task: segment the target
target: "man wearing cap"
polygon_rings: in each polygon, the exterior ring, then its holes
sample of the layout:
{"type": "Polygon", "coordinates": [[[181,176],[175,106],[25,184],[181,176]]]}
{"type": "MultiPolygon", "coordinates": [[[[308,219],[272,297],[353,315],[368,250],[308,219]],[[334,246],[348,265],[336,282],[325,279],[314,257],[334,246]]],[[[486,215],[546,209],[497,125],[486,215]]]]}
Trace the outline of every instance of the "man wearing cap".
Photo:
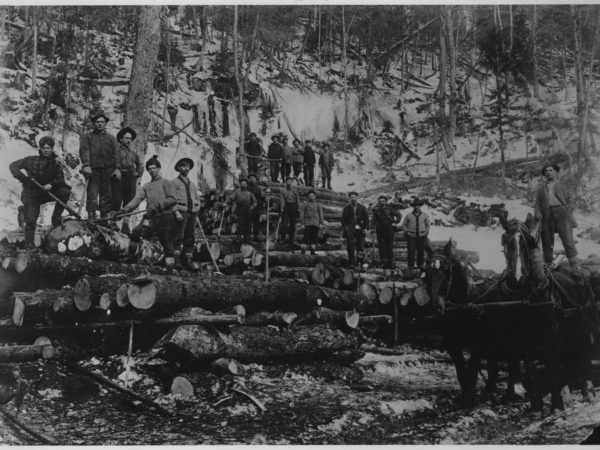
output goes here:
{"type": "Polygon", "coordinates": [[[304,149],[302,148],[300,140],[296,139],[293,142],[293,146],[292,150],[293,156],[292,162],[293,170],[293,174],[295,178],[299,179],[302,172],[304,161],[304,149]]]}
{"type": "Polygon", "coordinates": [[[240,186],[234,193],[231,200],[232,206],[232,214],[237,214],[238,236],[241,242],[248,242],[250,238],[250,224],[252,211],[257,207],[257,201],[253,194],[248,189],[248,184],[247,180],[242,178],[239,181],[240,186]]]}
{"type": "Polygon", "coordinates": [[[172,180],[173,192],[176,202],[172,209],[175,221],[173,232],[173,238],[174,256],[177,264],[179,257],[185,269],[193,270],[192,258],[194,249],[196,220],[197,214],[200,208],[200,200],[197,187],[188,177],[189,172],[194,166],[193,160],[189,158],[182,158],[175,164],[175,170],[179,172],[179,176],[172,180]]]}
{"type": "Polygon", "coordinates": [[[349,193],[350,203],[343,208],[341,222],[343,229],[343,234],[346,239],[349,265],[354,266],[362,263],[364,247],[364,231],[368,228],[369,222],[368,213],[365,207],[358,203],[358,193],[353,191],[349,193]]]}
{"type": "MultiPolygon", "coordinates": [[[[137,186],[137,181],[143,174],[143,167],[138,156],[131,147],[131,143],[136,137],[136,133],[131,127],[125,127],[117,133],[117,140],[120,144],[121,160],[121,177],[120,182],[114,178],[112,179],[113,197],[114,204],[112,209],[115,211],[119,210],[123,204],[129,203],[135,197],[137,186]]],[[[129,227],[130,217],[124,217],[121,231],[128,234],[131,232],[129,227]]]]}
{"type": "Polygon", "coordinates": [[[312,141],[307,139],[304,149],[304,168],[304,180],[306,186],[314,187],[314,169],[316,162],[316,158],[314,150],[312,146],[312,141]]]}
{"type": "Polygon", "coordinates": [[[282,157],[281,172],[281,176],[282,180],[286,180],[289,175],[290,177],[292,170],[293,154],[293,150],[288,144],[288,137],[284,134],[281,139],[281,145],[283,150],[282,157]]]}
{"type": "Polygon", "coordinates": [[[308,193],[308,201],[303,204],[300,210],[300,221],[304,229],[304,239],[309,249],[311,254],[315,254],[319,231],[322,227],[324,223],[324,219],[323,210],[321,204],[317,202],[315,190],[310,190],[308,193]]]}
{"type": "Polygon", "coordinates": [[[115,137],[106,132],[106,125],[109,120],[102,110],[97,110],[91,118],[94,128],[91,132],[81,136],[79,151],[84,176],[89,179],[87,190],[86,208],[89,218],[94,218],[96,210],[100,210],[101,217],[106,217],[109,212],[113,211],[114,203],[111,182],[121,179],[121,153],[119,144],[115,137]]]}
{"type": "Polygon", "coordinates": [[[323,145],[323,150],[319,158],[319,164],[321,171],[322,184],[322,188],[332,189],[331,184],[331,176],[335,161],[331,150],[329,145],[326,141],[323,145]]]}
{"type": "Polygon", "coordinates": [[[417,267],[422,270],[424,266],[424,253],[428,238],[428,234],[430,229],[430,222],[427,214],[422,211],[421,206],[425,203],[419,199],[415,199],[412,203],[413,211],[409,212],[402,223],[402,227],[407,238],[408,268],[414,271],[415,257],[416,252],[417,267]]]}
{"type": "Polygon", "coordinates": [[[567,185],[557,177],[561,167],[555,164],[546,164],[542,170],[543,179],[538,186],[535,200],[534,215],[537,220],[541,220],[541,236],[544,259],[548,265],[553,265],[554,234],[558,233],[561,240],[567,257],[571,266],[577,267],[579,262],[573,236],[573,228],[577,226],[572,214],[572,199],[567,185]]]}
{"type": "Polygon", "coordinates": [[[251,232],[253,237],[255,241],[258,241],[259,237],[260,216],[262,211],[265,200],[262,189],[257,183],[257,177],[255,174],[251,173],[248,178],[248,191],[253,194],[256,200],[257,204],[255,208],[251,212],[250,222],[251,232]]]}
{"type": "Polygon", "coordinates": [[[257,136],[253,131],[250,135],[250,139],[246,143],[246,152],[248,164],[248,169],[249,173],[259,174],[259,162],[263,151],[260,142],[257,136]]]}
{"type": "Polygon", "coordinates": [[[160,172],[161,164],[155,155],[147,161],[145,166],[151,177],[151,181],[143,185],[138,191],[133,199],[120,210],[118,214],[124,214],[133,211],[142,201],[146,200],[146,218],[151,220],[153,228],[157,233],[164,252],[166,267],[173,267],[175,262],[174,255],[173,239],[174,219],[172,211],[177,202],[173,190],[173,182],[162,178],[160,172]]]}
{"type": "Polygon", "coordinates": [[[293,187],[293,177],[287,176],[285,187],[280,192],[279,204],[280,204],[283,229],[282,236],[283,241],[287,232],[289,239],[289,243],[293,245],[294,241],[297,219],[299,215],[300,202],[299,195],[295,187],[293,187]]]}
{"type": "Polygon", "coordinates": [[[283,155],[283,149],[279,141],[279,137],[276,135],[272,135],[272,142],[268,148],[267,157],[269,161],[270,167],[270,176],[272,182],[277,182],[279,177],[280,165],[282,161],[283,155]]]}
{"type": "Polygon", "coordinates": [[[377,238],[380,257],[383,266],[390,269],[394,268],[393,259],[393,243],[394,225],[400,221],[401,217],[387,203],[387,196],[381,195],[378,199],[378,203],[373,212],[371,225],[371,229],[375,231],[377,238]]]}
{"type": "MultiPolygon", "coordinates": [[[[53,194],[65,203],[70,199],[71,187],[65,183],[63,169],[57,160],[53,150],[55,142],[52,138],[46,136],[39,139],[39,156],[29,156],[15,161],[9,165],[10,173],[24,185],[21,197],[24,206],[25,238],[25,248],[34,248],[35,231],[40,211],[40,206],[45,203],[55,201],[48,193],[53,194]],[[34,184],[20,171],[24,169],[28,176],[34,179],[44,188],[41,189],[34,184]]],[[[51,220],[53,228],[59,226],[61,222],[61,217],[64,207],[56,202],[51,220]]]]}

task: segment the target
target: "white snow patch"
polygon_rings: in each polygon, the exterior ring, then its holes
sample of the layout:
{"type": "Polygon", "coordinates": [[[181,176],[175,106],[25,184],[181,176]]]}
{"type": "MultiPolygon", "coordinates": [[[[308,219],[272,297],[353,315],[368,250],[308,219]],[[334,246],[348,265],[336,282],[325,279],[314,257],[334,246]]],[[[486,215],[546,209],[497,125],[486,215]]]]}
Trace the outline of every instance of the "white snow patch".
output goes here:
{"type": "Polygon", "coordinates": [[[63,397],[62,396],[62,392],[58,389],[46,388],[48,389],[40,390],[39,389],[38,394],[43,397],[47,400],[50,400],[63,397]]]}
{"type": "Polygon", "coordinates": [[[318,427],[319,431],[326,432],[340,433],[345,425],[349,424],[350,418],[348,412],[341,417],[333,421],[328,424],[324,425],[318,427]]]}
{"type": "Polygon", "coordinates": [[[399,400],[387,402],[380,402],[380,409],[383,414],[390,415],[401,415],[418,411],[426,409],[433,409],[433,405],[428,400],[424,399],[420,399],[416,400],[399,400]]]}

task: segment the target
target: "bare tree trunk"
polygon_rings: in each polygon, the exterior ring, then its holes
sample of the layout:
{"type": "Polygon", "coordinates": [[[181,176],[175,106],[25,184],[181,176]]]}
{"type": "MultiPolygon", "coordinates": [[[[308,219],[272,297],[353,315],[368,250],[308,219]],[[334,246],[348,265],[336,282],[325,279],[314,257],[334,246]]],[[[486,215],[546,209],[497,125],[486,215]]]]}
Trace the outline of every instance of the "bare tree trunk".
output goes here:
{"type": "Polygon", "coordinates": [[[192,18],[194,31],[194,35],[196,42],[199,38],[199,29],[197,20],[196,5],[191,5],[192,11],[192,18]]]}
{"type": "Polygon", "coordinates": [[[585,106],[586,90],[584,74],[582,48],[579,21],[579,11],[577,11],[576,6],[572,4],[571,9],[573,32],[575,48],[575,64],[576,86],[577,92],[576,96],[577,100],[577,127],[579,135],[577,157],[577,164],[579,165],[581,157],[585,155],[586,151],[585,120],[585,106]]]}
{"type": "Polygon", "coordinates": [[[344,144],[345,146],[348,139],[349,124],[348,111],[349,106],[348,103],[347,80],[346,69],[347,71],[347,56],[346,52],[347,40],[347,34],[345,22],[345,8],[342,4],[342,60],[343,82],[344,104],[344,144]]]}
{"type": "Polygon", "coordinates": [[[195,70],[198,72],[204,71],[204,60],[206,51],[207,39],[207,22],[206,11],[207,5],[202,5],[201,10],[201,30],[202,44],[201,53],[199,58],[195,66],[195,70]]]}
{"type": "Polygon", "coordinates": [[[38,17],[37,10],[38,6],[33,6],[33,41],[32,64],[32,79],[31,94],[35,96],[37,89],[37,71],[38,67],[37,63],[38,33],[38,17]]]}
{"type": "Polygon", "coordinates": [[[322,14],[322,10],[321,5],[317,5],[318,11],[318,42],[317,46],[318,52],[318,56],[319,66],[323,65],[322,64],[321,45],[321,34],[322,14]]]}
{"type": "MultiPolygon", "coordinates": [[[[538,73],[537,45],[536,41],[537,39],[537,5],[533,4],[532,7],[531,33],[532,51],[532,73],[533,93],[535,98],[539,98],[540,94],[539,92],[538,73]]],[[[552,65],[550,69],[552,71],[552,65]]],[[[553,53],[551,51],[551,56],[553,53]]]]}
{"type": "Polygon", "coordinates": [[[238,143],[239,147],[240,163],[241,173],[243,177],[247,177],[248,166],[244,143],[244,133],[245,125],[243,103],[243,85],[240,73],[240,54],[238,28],[238,6],[234,5],[233,43],[234,49],[234,68],[236,84],[238,89],[238,111],[239,133],[239,139],[238,143]]]}
{"type": "Polygon", "coordinates": [[[447,143],[450,148],[446,148],[446,155],[453,154],[453,138],[455,133],[456,123],[456,106],[457,102],[456,81],[456,66],[457,62],[456,53],[455,41],[454,37],[455,33],[452,15],[452,6],[448,5],[449,6],[442,6],[444,12],[445,24],[444,28],[445,30],[446,44],[449,61],[449,82],[450,96],[449,101],[448,124],[446,136],[447,143]]]}
{"type": "Polygon", "coordinates": [[[438,100],[437,125],[438,125],[438,142],[442,142],[447,155],[449,150],[446,146],[447,139],[446,138],[447,129],[446,118],[446,78],[447,70],[446,61],[447,57],[446,38],[446,31],[445,10],[445,6],[440,6],[440,18],[439,45],[440,49],[439,58],[439,68],[440,72],[439,83],[437,92],[438,100]]]}
{"type": "Polygon", "coordinates": [[[148,134],[151,117],[153,93],[154,73],[157,63],[160,38],[160,29],[162,6],[142,6],[138,24],[137,38],[126,105],[124,124],[131,127],[137,132],[137,138],[130,144],[143,162],[148,142],[148,134]]]}

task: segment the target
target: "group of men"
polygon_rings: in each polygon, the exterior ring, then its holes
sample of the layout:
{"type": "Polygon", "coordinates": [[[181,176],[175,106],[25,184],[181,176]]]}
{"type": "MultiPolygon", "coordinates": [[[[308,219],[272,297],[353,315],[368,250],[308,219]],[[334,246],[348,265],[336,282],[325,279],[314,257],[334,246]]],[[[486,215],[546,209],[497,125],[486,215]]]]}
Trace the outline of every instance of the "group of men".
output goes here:
{"type": "MultiPolygon", "coordinates": [[[[321,173],[321,187],[331,189],[331,177],[335,162],[335,158],[328,142],[324,142],[321,146],[321,151],[315,152],[316,143],[309,139],[302,144],[301,140],[296,139],[289,145],[287,136],[283,134],[272,135],[272,141],[267,150],[266,159],[269,164],[269,177],[272,182],[284,182],[292,175],[296,180],[301,181],[307,186],[315,187],[315,166],[318,162],[321,173]],[[317,152],[319,156],[317,162],[317,152]]],[[[251,133],[245,148],[248,161],[249,173],[258,174],[261,160],[265,160],[262,145],[256,133],[251,133]]]]}

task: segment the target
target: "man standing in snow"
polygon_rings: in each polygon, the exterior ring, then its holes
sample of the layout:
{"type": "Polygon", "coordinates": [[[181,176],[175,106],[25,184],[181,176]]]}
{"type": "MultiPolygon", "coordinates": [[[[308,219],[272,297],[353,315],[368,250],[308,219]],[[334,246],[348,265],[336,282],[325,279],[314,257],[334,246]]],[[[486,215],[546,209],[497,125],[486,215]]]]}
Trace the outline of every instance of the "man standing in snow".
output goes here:
{"type": "Polygon", "coordinates": [[[101,217],[106,217],[114,208],[113,191],[119,189],[119,183],[121,176],[121,154],[120,147],[115,137],[107,133],[105,128],[109,119],[101,109],[92,114],[91,120],[94,126],[93,131],[81,136],[79,152],[82,163],[82,171],[85,177],[89,179],[87,191],[86,209],[88,213],[88,218],[95,218],[96,210],[100,210],[101,217]]]}
{"type": "Polygon", "coordinates": [[[368,228],[369,222],[368,213],[365,207],[358,203],[358,193],[353,191],[349,193],[350,203],[343,208],[341,222],[343,229],[343,234],[346,239],[349,265],[354,266],[362,263],[364,248],[364,231],[368,228]]]}
{"type": "Polygon", "coordinates": [[[555,164],[546,164],[542,170],[543,179],[538,186],[535,200],[534,215],[537,220],[541,220],[541,236],[544,261],[549,265],[553,264],[554,233],[558,233],[571,266],[576,268],[579,264],[578,253],[575,246],[573,235],[573,228],[577,226],[572,214],[572,200],[567,185],[557,177],[561,167],[555,164]]]}
{"type": "Polygon", "coordinates": [[[319,161],[319,165],[321,170],[322,184],[322,188],[332,189],[331,184],[331,174],[335,163],[334,159],[333,154],[328,143],[326,141],[323,145],[323,150],[320,156],[319,161]]]}
{"type": "Polygon", "coordinates": [[[250,139],[246,143],[246,152],[248,164],[248,169],[249,173],[258,174],[259,172],[259,164],[262,153],[262,147],[255,132],[250,133],[250,139]]]}
{"type": "Polygon", "coordinates": [[[174,256],[178,265],[177,257],[179,258],[184,267],[189,270],[193,270],[192,258],[194,249],[196,224],[197,214],[200,208],[200,200],[196,185],[188,177],[189,172],[193,168],[194,164],[193,160],[189,158],[182,158],[175,164],[175,169],[180,175],[172,181],[174,195],[177,203],[172,207],[173,214],[175,219],[173,236],[174,256]]]}
{"type": "Polygon", "coordinates": [[[429,216],[420,209],[424,203],[421,199],[416,199],[412,202],[413,210],[405,218],[402,224],[407,239],[408,265],[409,270],[414,270],[415,256],[416,252],[417,266],[420,270],[424,268],[424,253],[426,248],[430,226],[429,216]]]}
{"type": "Polygon", "coordinates": [[[304,180],[306,186],[314,187],[314,169],[316,162],[316,158],[315,153],[312,147],[312,140],[307,140],[305,144],[304,151],[304,180]]]}
{"type": "Polygon", "coordinates": [[[387,196],[381,195],[378,199],[378,203],[373,212],[371,225],[371,229],[375,231],[377,238],[380,257],[382,263],[386,268],[393,269],[393,243],[394,225],[400,221],[401,216],[397,216],[391,206],[387,204],[387,196]]]}
{"type": "Polygon", "coordinates": [[[247,242],[250,238],[250,230],[251,216],[253,211],[257,205],[256,197],[248,190],[248,183],[246,179],[240,179],[239,182],[240,186],[234,193],[231,201],[232,203],[232,214],[235,213],[237,215],[238,235],[240,242],[247,242]]]}
{"type": "MultiPolygon", "coordinates": [[[[34,248],[35,231],[40,211],[40,206],[45,203],[55,201],[49,196],[50,192],[65,203],[70,199],[71,187],[65,183],[63,169],[56,159],[53,148],[55,143],[52,138],[45,136],[39,140],[39,156],[31,156],[15,161],[9,165],[10,173],[24,185],[21,197],[24,207],[25,235],[25,248],[34,248]],[[43,190],[32,183],[21,171],[24,168],[28,175],[42,185],[43,190]]],[[[56,202],[51,220],[53,228],[59,226],[64,207],[56,202]]]]}
{"type": "Polygon", "coordinates": [[[173,267],[175,262],[173,241],[174,221],[172,210],[173,206],[177,203],[173,190],[172,182],[162,178],[160,173],[161,165],[156,156],[154,156],[147,161],[145,166],[151,177],[151,181],[143,185],[137,192],[134,198],[117,213],[124,214],[132,211],[145,200],[146,202],[146,218],[151,220],[152,228],[157,232],[164,253],[166,267],[173,267]]]}
{"type": "Polygon", "coordinates": [[[270,167],[270,174],[272,182],[277,182],[279,177],[280,165],[282,161],[283,155],[283,149],[279,141],[279,137],[276,135],[272,135],[272,142],[268,148],[267,157],[269,161],[270,167]]]}

